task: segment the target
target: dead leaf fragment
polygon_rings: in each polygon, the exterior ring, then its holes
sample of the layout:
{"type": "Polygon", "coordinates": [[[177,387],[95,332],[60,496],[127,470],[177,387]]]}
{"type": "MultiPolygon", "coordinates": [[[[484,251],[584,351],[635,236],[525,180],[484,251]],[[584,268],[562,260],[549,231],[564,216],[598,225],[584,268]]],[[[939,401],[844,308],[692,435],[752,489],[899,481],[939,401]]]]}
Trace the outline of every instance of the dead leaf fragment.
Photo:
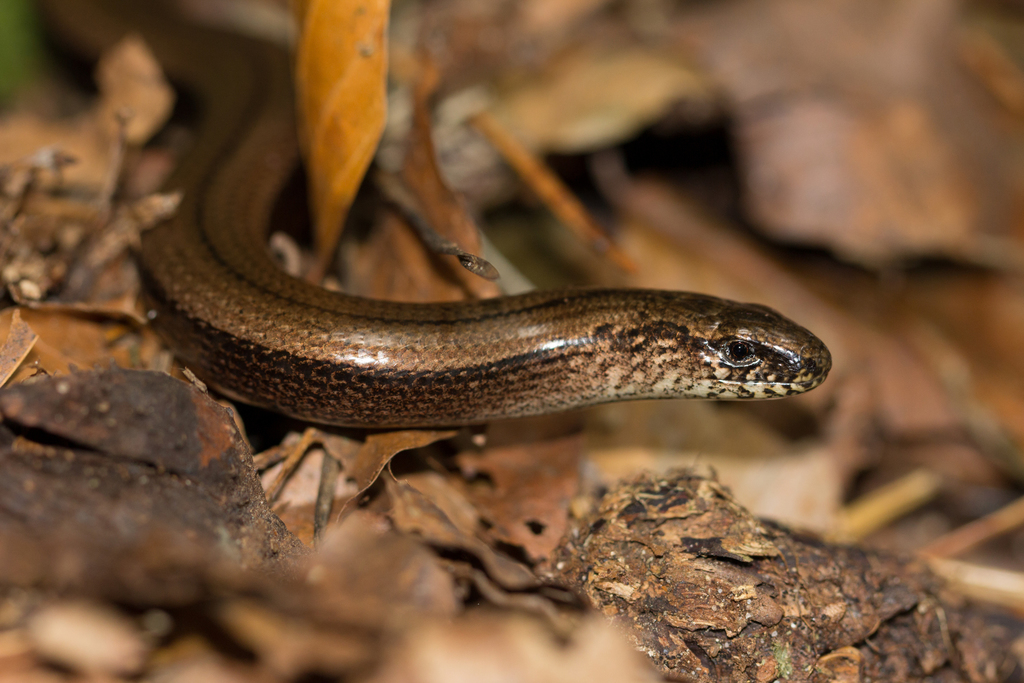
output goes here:
{"type": "Polygon", "coordinates": [[[38,337],[32,330],[21,318],[19,310],[15,309],[12,314],[9,333],[0,351],[0,385],[6,384],[7,381],[30,352],[38,337]]]}
{"type": "Polygon", "coordinates": [[[351,451],[344,452],[342,462],[345,476],[354,480],[358,489],[357,493],[344,504],[348,510],[353,501],[376,481],[381,472],[393,456],[402,451],[422,447],[455,435],[454,431],[408,430],[378,433],[368,436],[363,446],[351,457],[351,451]]]}
{"type": "MultiPolygon", "coordinates": [[[[481,240],[478,228],[462,198],[452,191],[443,177],[437,161],[433,138],[430,102],[439,76],[431,61],[424,58],[413,94],[413,125],[407,144],[402,173],[402,178],[416,199],[417,208],[421,211],[425,220],[434,231],[460,249],[473,255],[481,253],[481,240]]],[[[459,268],[451,270],[451,274],[465,290],[477,297],[496,296],[500,291],[495,284],[479,277],[474,277],[459,268]]]]}
{"type": "Polygon", "coordinates": [[[582,240],[596,252],[605,255],[620,268],[627,272],[635,272],[637,267],[630,257],[612,242],[605,231],[582,203],[553,171],[532,152],[523,145],[488,112],[481,112],[471,119],[473,124],[498,150],[524,181],[556,216],[582,240]]]}
{"type": "Polygon", "coordinates": [[[353,199],[372,158],[385,125],[386,103],[388,0],[306,0],[293,3],[293,12],[300,30],[295,63],[300,142],[307,163],[318,253],[322,261],[330,257],[353,199]]]}
{"type": "Polygon", "coordinates": [[[458,462],[465,476],[470,479],[482,474],[487,476],[493,485],[469,488],[468,494],[492,526],[487,535],[498,541],[522,547],[530,559],[537,561],[544,559],[557,545],[567,526],[569,502],[578,491],[580,462],[582,455],[582,435],[535,443],[488,449],[479,454],[468,452],[459,455],[458,462]]]}
{"type": "Polygon", "coordinates": [[[809,4],[800,0],[716,4],[688,15],[676,27],[680,40],[691,48],[731,101],[747,210],[762,229],[780,240],[827,247],[841,257],[874,267],[915,256],[936,255],[954,259],[1020,261],[1020,251],[1010,239],[1015,210],[1007,145],[1012,145],[990,102],[957,61],[956,4],[949,2],[830,0],[809,4]],[[985,244],[993,238],[1004,245],[995,258],[985,244]]]}
{"type": "Polygon", "coordinates": [[[738,134],[746,159],[750,209],[780,240],[832,247],[841,257],[868,263],[882,262],[891,254],[961,254],[968,248],[981,212],[973,182],[929,110],[917,101],[895,101],[876,112],[856,112],[852,104],[797,98],[769,114],[745,118],[738,134]]]}
{"type": "Polygon", "coordinates": [[[271,672],[287,680],[293,680],[303,673],[338,674],[366,664],[372,654],[372,642],[369,636],[356,632],[335,632],[315,628],[314,624],[268,609],[254,600],[236,599],[222,605],[217,611],[217,617],[238,641],[256,653],[271,672]]]}
{"type": "Polygon", "coordinates": [[[97,119],[105,128],[108,138],[112,140],[121,132],[117,120],[124,115],[125,123],[123,132],[126,142],[132,145],[141,145],[164,126],[171,113],[175,99],[175,93],[165,79],[159,64],[141,37],[137,35],[129,35],[116,45],[105,52],[96,67],[95,79],[103,95],[98,105],[97,119]]]}
{"type": "Polygon", "coordinates": [[[135,625],[126,616],[106,605],[84,601],[69,601],[47,605],[30,616],[27,631],[29,639],[38,654],[46,660],[84,674],[118,676],[137,674],[141,669],[150,650],[150,646],[135,625]]]}
{"type": "Polygon", "coordinates": [[[359,618],[371,623],[396,623],[415,615],[454,616],[462,609],[457,596],[455,581],[441,559],[421,540],[394,530],[383,516],[359,510],[330,528],[317,552],[308,558],[305,568],[306,583],[315,586],[325,603],[337,597],[352,602],[354,607],[345,618],[359,618]]]}
{"type": "Polygon", "coordinates": [[[714,97],[712,86],[706,76],[677,57],[637,45],[627,45],[609,49],[590,45],[550,61],[541,73],[528,81],[501,94],[493,110],[494,116],[521,138],[526,146],[536,152],[554,152],[568,154],[586,153],[620,144],[657,121],[673,103],[686,98],[709,103],[714,97]]]}
{"type": "Polygon", "coordinates": [[[50,373],[68,374],[71,367],[108,366],[112,361],[127,368],[140,361],[144,364],[151,360],[157,351],[157,342],[152,331],[140,333],[137,345],[112,342],[127,331],[121,324],[96,319],[91,315],[97,312],[94,306],[81,315],[63,305],[43,305],[41,310],[10,308],[0,312],[0,335],[10,334],[12,318],[16,310],[22,319],[39,337],[15,374],[13,381],[17,382],[39,371],[50,373]]]}
{"type": "Polygon", "coordinates": [[[622,638],[619,632],[597,617],[588,617],[577,627],[566,642],[562,642],[542,627],[541,622],[521,616],[477,612],[454,621],[423,623],[394,645],[381,670],[371,678],[371,683],[468,683],[472,681],[533,681],[539,683],[653,683],[660,678],[622,638]]]}
{"type": "Polygon", "coordinates": [[[0,161],[28,158],[38,150],[52,148],[56,143],[64,156],[74,158],[76,162],[48,181],[61,180],[64,187],[96,193],[110,178],[110,151],[124,131],[127,141],[137,146],[147,141],[167,121],[173,107],[174,94],[150,51],[138,37],[129,37],[106,52],[101,59],[96,74],[101,96],[91,110],[69,121],[48,122],[35,115],[15,114],[5,118],[0,128],[0,161]]]}
{"type": "Polygon", "coordinates": [[[456,548],[467,551],[478,557],[491,577],[504,588],[514,590],[537,586],[537,580],[529,569],[498,553],[482,541],[457,527],[438,504],[407,483],[388,476],[385,481],[392,504],[391,516],[396,527],[406,532],[414,533],[433,545],[456,548]]]}

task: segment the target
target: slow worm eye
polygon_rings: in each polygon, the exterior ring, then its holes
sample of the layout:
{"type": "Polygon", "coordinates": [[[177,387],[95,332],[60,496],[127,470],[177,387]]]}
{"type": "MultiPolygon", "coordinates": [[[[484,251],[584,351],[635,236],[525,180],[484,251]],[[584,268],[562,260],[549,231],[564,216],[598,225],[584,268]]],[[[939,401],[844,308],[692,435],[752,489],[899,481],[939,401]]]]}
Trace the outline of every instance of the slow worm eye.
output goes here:
{"type": "Polygon", "coordinates": [[[758,360],[753,343],[740,340],[734,340],[726,344],[723,349],[722,356],[724,360],[733,365],[739,366],[750,365],[754,363],[758,360]]]}

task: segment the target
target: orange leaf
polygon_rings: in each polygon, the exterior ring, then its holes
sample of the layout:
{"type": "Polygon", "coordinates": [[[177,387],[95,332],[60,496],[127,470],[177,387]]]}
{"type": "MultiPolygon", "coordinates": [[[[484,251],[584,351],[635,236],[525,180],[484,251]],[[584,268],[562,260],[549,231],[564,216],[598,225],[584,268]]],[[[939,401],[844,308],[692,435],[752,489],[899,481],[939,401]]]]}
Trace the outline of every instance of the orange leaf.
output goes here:
{"type": "Polygon", "coordinates": [[[5,383],[23,361],[37,341],[38,335],[22,320],[18,309],[13,309],[9,332],[5,343],[0,349],[0,384],[5,383]]]}
{"type": "Polygon", "coordinates": [[[310,180],[311,201],[315,218],[315,235],[321,262],[332,254],[347,213],[374,154],[386,120],[387,31],[389,0],[297,0],[292,6],[301,34],[296,51],[296,88],[300,138],[310,180]]]}

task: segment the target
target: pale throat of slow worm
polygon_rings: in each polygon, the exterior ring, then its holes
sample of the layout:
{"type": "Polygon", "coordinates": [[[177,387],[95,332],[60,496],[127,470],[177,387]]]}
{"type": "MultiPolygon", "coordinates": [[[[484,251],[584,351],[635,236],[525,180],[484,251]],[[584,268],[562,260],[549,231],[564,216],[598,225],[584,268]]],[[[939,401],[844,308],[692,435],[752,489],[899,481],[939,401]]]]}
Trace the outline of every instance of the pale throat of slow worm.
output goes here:
{"type": "Polygon", "coordinates": [[[166,185],[185,192],[178,215],[144,235],[139,261],[154,326],[188,367],[225,393],[243,401],[316,422],[363,427],[460,425],[571,409],[603,402],[644,398],[773,398],[809,391],[823,382],[832,364],[826,346],[810,332],[771,309],[695,293],[623,289],[580,289],[551,291],[454,304],[402,304],[336,294],[291,278],[275,267],[264,247],[274,200],[298,163],[286,54],[271,45],[186,24],[155,2],[120,0],[41,0],[50,28],[63,43],[89,59],[130,31],[141,33],[172,78],[200,102],[203,110],[192,147],[166,185]]]}

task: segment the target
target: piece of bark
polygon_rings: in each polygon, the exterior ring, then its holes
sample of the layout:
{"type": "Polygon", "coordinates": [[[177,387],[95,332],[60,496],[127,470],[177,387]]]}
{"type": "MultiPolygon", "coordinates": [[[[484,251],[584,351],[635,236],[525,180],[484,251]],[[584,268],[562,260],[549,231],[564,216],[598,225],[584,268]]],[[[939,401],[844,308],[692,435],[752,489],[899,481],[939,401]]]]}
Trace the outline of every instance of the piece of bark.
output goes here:
{"type": "Polygon", "coordinates": [[[134,602],[173,602],[198,598],[211,574],[240,573],[246,568],[285,573],[293,560],[305,551],[268,507],[250,455],[227,410],[195,388],[160,373],[114,369],[43,378],[0,391],[0,412],[10,430],[0,453],[0,500],[0,581],[21,585],[44,585],[134,602]]]}
{"type": "Polygon", "coordinates": [[[571,531],[546,572],[580,590],[598,609],[624,627],[635,644],[668,676],[697,681],[774,680],[831,681],[820,663],[854,646],[861,657],[861,680],[994,682],[1007,667],[1011,636],[1007,629],[962,606],[922,564],[850,546],[832,545],[761,522],[738,505],[718,482],[683,473],[663,479],[644,474],[608,492],[595,510],[571,531]]]}

